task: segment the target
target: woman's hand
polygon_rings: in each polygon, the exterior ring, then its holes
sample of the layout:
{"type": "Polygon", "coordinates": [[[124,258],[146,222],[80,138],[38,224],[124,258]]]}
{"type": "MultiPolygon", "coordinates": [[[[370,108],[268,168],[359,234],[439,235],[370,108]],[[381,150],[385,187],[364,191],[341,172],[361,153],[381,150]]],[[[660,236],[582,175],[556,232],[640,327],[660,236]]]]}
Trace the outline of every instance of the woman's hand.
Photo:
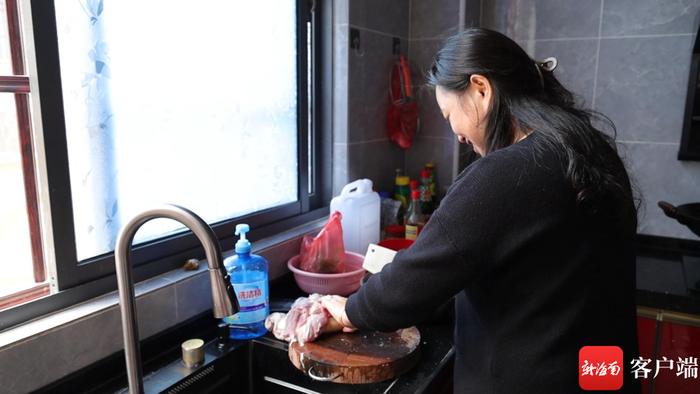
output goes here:
{"type": "Polygon", "coordinates": [[[321,303],[331,316],[328,323],[322,328],[322,332],[332,332],[336,331],[351,332],[355,331],[356,329],[349,320],[345,311],[345,306],[347,302],[347,298],[333,295],[335,296],[325,297],[321,299],[321,303]]]}

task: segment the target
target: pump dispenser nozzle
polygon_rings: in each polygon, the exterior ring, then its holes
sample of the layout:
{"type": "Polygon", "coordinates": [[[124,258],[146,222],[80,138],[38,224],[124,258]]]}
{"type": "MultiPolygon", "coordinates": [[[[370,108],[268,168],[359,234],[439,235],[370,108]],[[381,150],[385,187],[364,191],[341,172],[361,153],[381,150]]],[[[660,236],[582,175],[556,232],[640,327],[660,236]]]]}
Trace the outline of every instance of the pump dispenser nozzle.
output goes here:
{"type": "Polygon", "coordinates": [[[236,242],[235,249],[235,253],[249,253],[251,250],[251,243],[246,238],[246,233],[249,232],[250,228],[248,224],[237,224],[235,230],[235,235],[240,235],[240,239],[236,242]]]}

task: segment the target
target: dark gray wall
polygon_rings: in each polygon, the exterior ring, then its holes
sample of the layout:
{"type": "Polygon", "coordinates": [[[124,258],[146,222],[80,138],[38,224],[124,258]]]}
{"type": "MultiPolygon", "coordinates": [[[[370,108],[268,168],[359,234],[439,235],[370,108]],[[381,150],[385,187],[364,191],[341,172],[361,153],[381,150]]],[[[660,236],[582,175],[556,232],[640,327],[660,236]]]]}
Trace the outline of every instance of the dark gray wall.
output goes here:
{"type": "Polygon", "coordinates": [[[415,179],[426,162],[431,161],[436,163],[439,187],[442,192],[450,185],[453,175],[453,158],[455,151],[455,139],[439,112],[432,90],[424,87],[424,74],[438,48],[446,37],[459,31],[461,20],[472,26],[479,20],[479,0],[335,0],[334,5],[335,10],[334,43],[335,47],[334,62],[334,161],[334,192],[337,193],[346,182],[365,177],[372,179],[377,190],[393,190],[394,169],[399,168],[415,179]],[[411,148],[404,151],[388,140],[386,133],[385,120],[389,99],[388,90],[391,67],[396,58],[392,52],[392,37],[400,38],[402,53],[408,56],[412,69],[414,93],[418,101],[421,120],[421,126],[411,148]],[[349,48],[350,29],[357,29],[360,33],[361,48],[358,52],[349,48]]]}
{"type": "Polygon", "coordinates": [[[700,202],[700,163],[678,161],[676,157],[681,135],[691,52],[695,37],[700,0],[661,1],[657,0],[496,0],[483,2],[481,25],[503,32],[518,41],[536,59],[556,55],[560,64],[555,73],[565,85],[577,93],[584,104],[609,116],[618,128],[617,144],[644,203],[640,215],[639,233],[691,239],[697,239],[688,229],[663,215],[655,203],[662,199],[675,203],[700,202]]]}
{"type": "Polygon", "coordinates": [[[334,138],[334,157],[336,163],[341,162],[339,168],[334,168],[334,192],[338,193],[343,184],[361,178],[373,179],[377,190],[393,190],[393,179],[396,168],[404,168],[405,152],[387,139],[385,124],[388,101],[389,74],[394,60],[392,38],[399,37],[405,50],[408,39],[408,2],[403,0],[341,0],[334,3],[336,11],[336,36],[334,40],[336,47],[336,87],[341,88],[334,92],[335,108],[336,122],[334,138]],[[350,28],[360,32],[360,50],[349,48],[350,28]]]}
{"type": "Polygon", "coordinates": [[[424,73],[445,37],[459,31],[461,21],[467,26],[478,24],[501,31],[512,37],[537,59],[555,55],[559,60],[559,67],[555,72],[562,82],[576,93],[582,103],[611,117],[618,129],[618,146],[644,204],[640,213],[639,233],[693,239],[697,239],[689,230],[664,216],[656,206],[657,201],[663,199],[676,203],[700,201],[700,163],[677,161],[676,156],[680,141],[691,50],[695,37],[700,0],[663,1],[659,0],[389,0],[337,0],[336,39],[336,72],[335,133],[334,155],[339,166],[334,167],[334,191],[347,182],[364,176],[373,179],[378,189],[392,190],[394,168],[403,168],[414,178],[425,161],[436,161],[440,189],[444,192],[453,177],[454,137],[439,112],[431,90],[422,86],[424,73]],[[413,147],[405,152],[387,141],[384,123],[388,94],[388,77],[392,60],[391,39],[394,35],[400,37],[411,62],[422,124],[413,147]],[[348,27],[360,29],[363,50],[357,53],[347,50],[348,27]]]}
{"type": "Polygon", "coordinates": [[[436,163],[437,183],[439,191],[442,195],[451,182],[453,173],[452,169],[456,143],[455,137],[448,124],[442,116],[435,100],[434,90],[425,86],[425,75],[432,62],[433,57],[443,44],[445,38],[458,32],[461,26],[460,17],[462,2],[458,0],[410,0],[410,38],[408,55],[412,69],[412,80],[419,106],[421,126],[414,145],[406,154],[406,165],[408,173],[416,178],[426,162],[430,161],[436,163]]]}
{"type": "Polygon", "coordinates": [[[406,153],[406,166],[409,174],[418,174],[425,162],[431,161],[436,163],[439,190],[443,194],[451,183],[458,169],[454,156],[467,154],[472,150],[466,145],[459,146],[453,133],[440,112],[435,100],[433,89],[425,86],[425,75],[432,62],[434,56],[448,37],[459,32],[461,29],[478,25],[480,13],[480,0],[410,0],[410,28],[409,57],[413,73],[413,80],[420,106],[421,128],[415,146],[406,153]]]}

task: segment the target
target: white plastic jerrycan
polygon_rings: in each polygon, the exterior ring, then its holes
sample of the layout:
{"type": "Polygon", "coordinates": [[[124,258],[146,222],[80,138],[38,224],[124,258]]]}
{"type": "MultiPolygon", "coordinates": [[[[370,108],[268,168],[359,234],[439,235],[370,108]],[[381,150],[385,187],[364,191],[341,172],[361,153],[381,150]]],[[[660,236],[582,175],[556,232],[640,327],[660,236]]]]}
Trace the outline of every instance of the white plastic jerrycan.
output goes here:
{"type": "Polygon", "coordinates": [[[368,179],[360,179],[344,186],[340,195],[333,198],[330,204],[330,212],[340,211],[342,215],[343,241],[346,250],[364,255],[370,243],[377,243],[380,238],[380,199],[378,194],[372,191],[373,182],[368,179]]]}

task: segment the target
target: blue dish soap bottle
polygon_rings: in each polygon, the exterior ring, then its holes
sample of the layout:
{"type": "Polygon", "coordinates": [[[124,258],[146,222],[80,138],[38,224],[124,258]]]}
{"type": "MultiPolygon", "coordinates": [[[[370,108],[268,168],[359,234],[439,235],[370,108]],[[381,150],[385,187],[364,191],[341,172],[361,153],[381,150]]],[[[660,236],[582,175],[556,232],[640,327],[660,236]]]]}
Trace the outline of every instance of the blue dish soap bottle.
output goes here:
{"type": "Polygon", "coordinates": [[[268,282],[268,263],[262,256],[251,254],[251,244],[246,238],[246,234],[251,228],[246,224],[237,224],[234,234],[241,237],[235,244],[235,255],[225,259],[224,264],[229,275],[240,306],[240,312],[222,320],[229,325],[230,338],[240,340],[250,339],[264,335],[267,331],[264,325],[265,320],[269,313],[268,282]]]}

